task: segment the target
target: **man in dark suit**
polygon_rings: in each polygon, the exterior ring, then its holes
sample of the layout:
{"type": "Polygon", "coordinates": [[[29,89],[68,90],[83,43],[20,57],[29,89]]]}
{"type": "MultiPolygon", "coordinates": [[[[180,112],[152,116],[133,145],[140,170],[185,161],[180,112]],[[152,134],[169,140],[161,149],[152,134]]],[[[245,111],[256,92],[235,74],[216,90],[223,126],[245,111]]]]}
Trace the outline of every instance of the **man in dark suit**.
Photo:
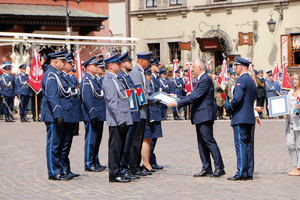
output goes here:
{"type": "Polygon", "coordinates": [[[196,85],[194,89],[189,96],[185,97],[177,102],[173,101],[168,104],[168,107],[173,107],[177,106],[180,107],[192,104],[191,115],[191,120],[192,124],[196,124],[196,128],[199,152],[203,167],[201,172],[193,175],[196,177],[202,177],[204,176],[217,177],[225,175],[224,166],[219,148],[213,136],[213,126],[215,117],[214,100],[214,87],[213,83],[211,79],[205,72],[206,62],[202,59],[195,59],[193,62],[193,69],[194,73],[198,80],[196,85]],[[213,157],[215,166],[215,171],[216,172],[212,173],[212,169],[210,155],[213,157]]]}
{"type": "Polygon", "coordinates": [[[249,76],[248,71],[248,67],[251,62],[239,57],[236,57],[237,61],[234,65],[236,68],[236,73],[239,77],[236,82],[233,92],[233,98],[229,105],[226,108],[226,113],[232,114],[231,126],[233,127],[237,161],[237,170],[236,175],[227,180],[253,180],[253,151],[251,147],[251,129],[255,122],[255,118],[253,108],[256,91],[256,87],[253,79],[249,76]]]}

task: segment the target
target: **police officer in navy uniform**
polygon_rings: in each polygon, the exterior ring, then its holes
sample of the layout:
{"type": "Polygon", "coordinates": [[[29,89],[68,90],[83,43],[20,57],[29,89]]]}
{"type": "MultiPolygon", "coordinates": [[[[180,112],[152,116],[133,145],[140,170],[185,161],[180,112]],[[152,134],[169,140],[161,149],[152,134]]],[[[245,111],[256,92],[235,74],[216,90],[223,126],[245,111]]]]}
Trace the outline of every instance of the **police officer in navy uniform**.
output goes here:
{"type": "MultiPolygon", "coordinates": [[[[170,82],[168,78],[167,80],[167,70],[162,70],[160,73],[160,80],[162,91],[168,94],[170,93],[170,82]]],[[[162,120],[167,120],[166,115],[167,110],[167,106],[164,104],[162,104],[161,107],[161,112],[162,120]]]]}
{"type": "MultiPolygon", "coordinates": [[[[176,95],[180,96],[184,96],[184,88],[185,88],[183,80],[180,77],[180,72],[178,69],[176,72],[175,70],[175,75],[176,75],[174,79],[172,79],[171,84],[170,92],[176,95]]],[[[179,115],[178,117],[178,113],[180,109],[180,107],[176,108],[172,108],[173,110],[173,114],[174,120],[180,120],[179,115]]]]}
{"type": "MultiPolygon", "coordinates": [[[[157,166],[156,159],[156,157],[154,153],[154,149],[157,141],[157,138],[162,137],[162,133],[161,122],[162,120],[160,112],[160,105],[153,104],[155,105],[149,106],[149,117],[146,121],[144,139],[143,141],[142,152],[143,165],[141,166],[148,172],[157,172],[155,171],[157,170],[152,168],[152,163],[157,166]],[[151,160],[152,162],[151,164],[150,162],[151,160]],[[152,155],[152,160],[151,158],[152,155]]],[[[151,63],[151,68],[146,69],[145,72],[146,77],[149,84],[149,95],[152,95],[156,93],[155,87],[155,82],[154,84],[153,78],[155,78],[155,74],[157,74],[159,62],[155,59],[153,59],[151,63]]],[[[159,88],[156,88],[158,90],[159,92],[159,88]]]]}
{"type": "Polygon", "coordinates": [[[140,113],[141,121],[136,123],[136,129],[134,130],[133,137],[132,145],[130,148],[129,158],[128,162],[130,171],[133,175],[144,176],[152,174],[142,170],[140,166],[141,160],[141,152],[142,144],[144,136],[145,128],[145,123],[149,116],[149,105],[153,105],[156,103],[160,104],[160,101],[153,98],[149,96],[149,84],[145,76],[144,71],[150,64],[150,59],[152,55],[152,52],[137,53],[137,63],[129,75],[135,85],[142,84],[146,97],[148,104],[140,105],[140,113]]]}
{"type": "Polygon", "coordinates": [[[11,74],[11,65],[8,64],[3,68],[2,83],[1,89],[2,87],[3,102],[3,109],[5,117],[5,122],[15,122],[12,118],[12,114],[14,101],[15,91],[14,92],[15,84],[15,80],[14,75],[11,74]]]}
{"type": "Polygon", "coordinates": [[[120,171],[120,162],[125,143],[126,138],[126,134],[128,130],[128,126],[133,124],[129,102],[125,86],[118,80],[117,75],[120,71],[120,67],[121,61],[119,61],[119,54],[116,54],[110,57],[109,57],[104,60],[106,69],[107,71],[104,78],[103,83],[103,89],[105,96],[106,109],[107,119],[107,124],[109,128],[109,159],[108,163],[109,169],[109,182],[130,182],[132,178],[127,178],[122,175],[120,171]]]}
{"type": "MultiPolygon", "coordinates": [[[[72,69],[69,73],[70,78],[72,79],[79,94],[80,95],[81,94],[79,86],[79,83],[77,77],[75,75],[76,69],[72,67],[72,69]]],[[[75,127],[73,133],[74,136],[78,136],[79,134],[79,121],[75,123],[75,127]]],[[[79,102],[80,100],[79,104],[81,105],[81,97],[79,96],[79,102]]],[[[82,115],[82,111],[80,111],[81,113],[81,117],[82,115]]],[[[82,121],[81,119],[80,121],[82,121]]]]}
{"type": "Polygon", "coordinates": [[[97,80],[95,76],[98,72],[98,63],[95,56],[82,63],[86,70],[86,73],[82,80],[80,84],[82,99],[82,104],[83,120],[85,124],[85,145],[84,149],[85,153],[84,159],[85,165],[85,171],[98,172],[102,171],[107,167],[101,165],[98,157],[99,149],[102,137],[103,131],[103,123],[106,119],[105,107],[105,103],[103,91],[99,81],[97,80]]]}
{"type": "Polygon", "coordinates": [[[255,122],[255,118],[253,108],[256,91],[256,87],[253,79],[249,76],[248,71],[248,67],[251,62],[239,57],[236,57],[237,62],[233,65],[236,66],[236,73],[239,77],[236,82],[233,92],[233,98],[229,105],[226,108],[226,112],[232,115],[231,126],[233,127],[237,161],[237,168],[238,170],[235,175],[227,180],[253,180],[253,154],[251,146],[251,129],[255,122]]]}
{"type": "Polygon", "coordinates": [[[42,82],[42,92],[44,95],[44,99],[42,113],[41,118],[45,123],[47,130],[47,145],[46,150],[47,162],[48,174],[49,180],[69,180],[73,178],[73,176],[63,174],[63,169],[61,163],[61,157],[65,139],[65,134],[64,130],[66,126],[65,121],[69,120],[65,118],[69,115],[73,115],[72,110],[72,104],[70,101],[71,97],[69,85],[61,78],[61,72],[64,68],[65,62],[65,50],[60,52],[47,55],[51,58],[51,62],[46,72],[43,77],[42,82]]]}
{"type": "Polygon", "coordinates": [[[3,85],[2,74],[0,74],[0,120],[3,120],[3,98],[2,89],[3,85]]]}
{"type": "MultiPolygon", "coordinates": [[[[162,106],[167,106],[163,104],[159,105],[149,106],[150,114],[150,122],[152,117],[154,123],[150,123],[150,126],[148,126],[152,131],[151,137],[150,158],[149,162],[152,168],[156,170],[157,169],[163,169],[163,166],[157,164],[156,157],[154,151],[158,137],[162,137],[161,124],[162,119],[161,114],[162,113],[161,109],[163,109],[162,106]],[[159,113],[156,112],[159,111],[159,113]],[[152,133],[157,133],[155,134],[152,133]]],[[[163,85],[162,87],[161,78],[159,75],[159,69],[160,64],[157,58],[157,56],[150,61],[151,63],[151,67],[149,71],[152,72],[151,82],[148,84],[152,87],[150,87],[150,95],[152,95],[157,92],[162,91],[163,85]],[[155,92],[152,91],[151,93],[151,91],[153,87],[154,91],[155,92]]],[[[146,128],[145,133],[147,130],[146,128]]]]}
{"type": "Polygon", "coordinates": [[[30,98],[31,94],[31,90],[28,84],[28,74],[26,74],[26,66],[27,65],[23,64],[19,66],[20,71],[21,72],[16,75],[15,84],[15,92],[20,98],[19,110],[20,112],[20,118],[21,122],[30,122],[26,117],[28,105],[30,98]]]}
{"type": "Polygon", "coordinates": [[[64,112],[64,120],[65,124],[63,132],[64,136],[64,140],[62,152],[61,157],[61,164],[64,175],[75,177],[79,176],[79,174],[74,174],[76,173],[71,172],[69,155],[72,143],[73,137],[73,133],[76,126],[76,123],[83,120],[81,108],[80,99],[78,88],[75,83],[69,75],[69,74],[72,70],[73,61],[71,57],[71,53],[69,53],[65,55],[66,59],[65,66],[61,73],[61,77],[63,81],[62,84],[64,87],[72,89],[69,92],[68,98],[68,102],[67,103],[72,106],[69,112],[64,112]]]}
{"type": "MultiPolygon", "coordinates": [[[[129,169],[128,165],[128,161],[130,152],[129,151],[132,144],[133,136],[134,136],[134,132],[136,129],[137,122],[140,122],[141,120],[139,111],[131,112],[131,116],[133,121],[133,125],[129,125],[126,137],[124,149],[120,163],[121,172],[124,177],[127,178],[134,179],[138,179],[141,177],[132,175],[129,169]]],[[[118,80],[127,88],[125,89],[133,89],[135,92],[135,86],[132,80],[129,75],[129,74],[132,70],[133,66],[132,65],[132,58],[130,58],[128,51],[127,51],[118,58],[122,62],[120,71],[117,75],[118,80]]]]}

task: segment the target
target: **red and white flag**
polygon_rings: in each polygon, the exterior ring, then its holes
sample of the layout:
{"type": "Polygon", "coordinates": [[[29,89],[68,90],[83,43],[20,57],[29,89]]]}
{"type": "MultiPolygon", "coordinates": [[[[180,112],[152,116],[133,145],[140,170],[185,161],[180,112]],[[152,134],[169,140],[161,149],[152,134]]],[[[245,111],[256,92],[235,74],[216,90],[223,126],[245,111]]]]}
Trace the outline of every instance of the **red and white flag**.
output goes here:
{"type": "Polygon", "coordinates": [[[82,66],[80,53],[81,53],[80,51],[76,51],[75,64],[75,68],[76,70],[75,75],[77,78],[79,83],[80,83],[83,77],[83,70],[82,66]]]}
{"type": "Polygon", "coordinates": [[[281,89],[285,89],[289,90],[294,88],[293,87],[291,83],[291,81],[288,74],[287,69],[287,62],[284,62],[283,65],[283,73],[282,78],[281,89]]]}
{"type": "MultiPolygon", "coordinates": [[[[248,70],[253,71],[253,69],[252,64],[249,64],[248,70]]],[[[250,56],[249,58],[246,59],[251,62],[252,62],[252,60],[250,56]]]]}
{"type": "Polygon", "coordinates": [[[279,76],[279,69],[278,64],[275,60],[274,72],[273,73],[274,81],[277,81],[279,76]]]}
{"type": "Polygon", "coordinates": [[[218,78],[218,82],[220,86],[221,86],[224,91],[227,83],[227,61],[224,59],[222,63],[222,66],[219,77],[218,78]]]}
{"type": "Polygon", "coordinates": [[[207,63],[207,69],[208,71],[212,71],[212,66],[211,68],[212,60],[209,60],[207,63]]]}
{"type": "Polygon", "coordinates": [[[178,61],[176,58],[174,61],[173,59],[173,64],[172,75],[172,79],[174,79],[176,75],[175,76],[175,71],[179,70],[178,69],[178,61]]]}
{"type": "Polygon", "coordinates": [[[186,65],[188,66],[188,72],[186,84],[186,87],[185,87],[187,95],[193,90],[192,78],[191,75],[192,75],[191,70],[192,70],[191,67],[192,63],[190,62],[189,61],[186,65]]]}
{"type": "Polygon", "coordinates": [[[34,51],[34,57],[32,62],[31,65],[29,73],[28,82],[29,86],[33,89],[36,94],[38,94],[41,90],[42,89],[41,84],[44,73],[42,67],[40,63],[40,53],[39,55],[36,48],[34,51]]]}

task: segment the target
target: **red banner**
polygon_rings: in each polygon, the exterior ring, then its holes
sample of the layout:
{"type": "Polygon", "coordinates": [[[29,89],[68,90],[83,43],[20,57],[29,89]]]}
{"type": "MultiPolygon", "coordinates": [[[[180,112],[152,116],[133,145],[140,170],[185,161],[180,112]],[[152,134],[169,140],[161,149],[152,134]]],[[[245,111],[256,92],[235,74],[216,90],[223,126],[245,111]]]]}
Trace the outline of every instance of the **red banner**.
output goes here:
{"type": "Polygon", "coordinates": [[[274,77],[274,81],[277,81],[279,76],[279,71],[278,64],[276,61],[275,63],[273,77],[274,77]]]}
{"type": "Polygon", "coordinates": [[[227,61],[224,59],[222,63],[222,66],[219,77],[218,78],[218,82],[220,86],[221,86],[224,91],[227,83],[227,61]]]}
{"type": "Polygon", "coordinates": [[[179,70],[178,69],[178,61],[176,58],[174,61],[173,59],[173,64],[172,75],[172,79],[176,78],[175,77],[175,71],[179,70]]]}
{"type": "Polygon", "coordinates": [[[289,89],[287,90],[293,89],[288,73],[287,70],[286,66],[287,68],[287,64],[285,61],[283,64],[283,70],[282,81],[281,88],[284,89],[289,89]]]}
{"type": "Polygon", "coordinates": [[[185,88],[187,95],[191,92],[193,88],[191,74],[192,74],[191,71],[191,67],[192,63],[188,62],[186,65],[188,66],[188,74],[186,80],[187,78],[186,82],[186,86],[185,88]]]}
{"type": "Polygon", "coordinates": [[[35,92],[37,94],[41,91],[42,87],[41,86],[42,79],[44,74],[42,67],[40,63],[40,54],[38,54],[36,48],[34,51],[34,56],[33,60],[31,64],[28,80],[28,83],[30,86],[35,92]]]}
{"type": "Polygon", "coordinates": [[[75,63],[75,68],[76,70],[75,75],[77,78],[79,82],[80,83],[83,77],[83,70],[82,66],[80,53],[82,52],[78,51],[76,52],[75,63]]]}

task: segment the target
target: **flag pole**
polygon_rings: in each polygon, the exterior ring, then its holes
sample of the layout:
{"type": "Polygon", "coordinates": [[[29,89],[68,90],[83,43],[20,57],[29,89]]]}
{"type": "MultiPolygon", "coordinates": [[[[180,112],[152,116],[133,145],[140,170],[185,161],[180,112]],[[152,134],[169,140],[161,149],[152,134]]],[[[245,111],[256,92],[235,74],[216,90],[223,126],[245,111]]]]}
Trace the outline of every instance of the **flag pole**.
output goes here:
{"type": "Polygon", "coordinates": [[[35,111],[36,118],[38,121],[38,108],[37,99],[37,95],[35,92],[35,109],[36,113],[35,111]]]}

